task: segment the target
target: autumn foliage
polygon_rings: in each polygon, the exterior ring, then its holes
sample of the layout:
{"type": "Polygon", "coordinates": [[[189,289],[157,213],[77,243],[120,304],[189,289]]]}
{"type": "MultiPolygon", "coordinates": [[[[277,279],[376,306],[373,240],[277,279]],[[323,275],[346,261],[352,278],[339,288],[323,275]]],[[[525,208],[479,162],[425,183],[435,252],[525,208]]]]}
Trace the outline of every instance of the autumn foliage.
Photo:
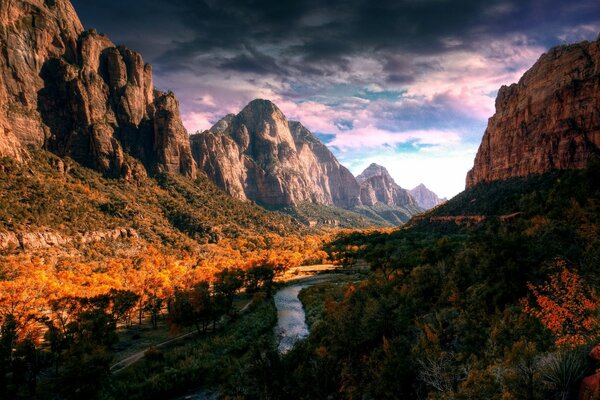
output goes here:
{"type": "Polygon", "coordinates": [[[598,321],[597,314],[599,304],[595,293],[575,271],[569,269],[564,261],[556,261],[556,266],[561,270],[550,276],[550,281],[540,285],[527,284],[533,298],[533,301],[523,300],[522,304],[526,313],[536,318],[548,329],[554,334],[556,347],[574,347],[585,344],[598,338],[597,325],[598,321]]]}
{"type": "Polygon", "coordinates": [[[39,319],[51,312],[51,304],[63,298],[89,298],[108,294],[111,290],[126,291],[136,295],[136,303],[132,311],[123,316],[121,324],[142,323],[147,317],[153,326],[177,290],[187,290],[195,287],[201,282],[213,283],[219,272],[227,268],[255,272],[256,267],[267,268],[278,274],[303,264],[320,263],[328,256],[318,249],[323,245],[323,237],[294,237],[282,238],[276,235],[266,235],[249,239],[224,240],[220,244],[207,247],[203,253],[174,255],[150,245],[134,256],[84,262],[68,259],[54,261],[40,257],[12,256],[4,258],[0,264],[0,271],[4,276],[0,281],[0,322],[9,315],[15,318],[19,340],[28,338],[37,343],[41,341],[46,327],[39,319]]]}

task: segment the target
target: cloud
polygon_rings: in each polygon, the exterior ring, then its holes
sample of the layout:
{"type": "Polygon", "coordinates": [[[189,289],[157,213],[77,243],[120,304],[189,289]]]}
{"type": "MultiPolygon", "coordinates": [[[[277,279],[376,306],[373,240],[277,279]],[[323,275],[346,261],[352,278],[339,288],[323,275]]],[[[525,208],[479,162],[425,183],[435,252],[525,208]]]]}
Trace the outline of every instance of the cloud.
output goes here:
{"type": "Polygon", "coordinates": [[[396,182],[403,188],[411,189],[422,183],[441,197],[451,198],[464,189],[466,173],[471,168],[477,147],[471,146],[453,150],[445,150],[430,154],[419,152],[415,153],[411,152],[398,154],[394,152],[380,152],[366,155],[358,161],[342,158],[350,167],[352,173],[356,175],[360,173],[371,163],[375,162],[386,167],[396,182]]]}
{"type": "Polygon", "coordinates": [[[494,97],[500,86],[514,82],[551,46],[566,42],[595,39],[600,31],[600,3],[596,0],[563,1],[469,0],[330,0],[326,2],[315,0],[182,0],[104,1],[72,0],[85,26],[98,28],[116,42],[141,52],[145,60],[154,64],[155,83],[159,88],[173,90],[179,98],[185,126],[191,132],[208,128],[225,114],[239,111],[254,98],[272,99],[290,119],[298,120],[327,141],[339,158],[353,168],[378,158],[391,171],[403,172],[402,179],[411,183],[421,177],[426,185],[435,187],[437,181],[442,194],[452,194],[463,187],[464,174],[472,162],[488,118],[494,113],[494,97]],[[445,188],[445,182],[453,182],[454,189],[445,188]]]}

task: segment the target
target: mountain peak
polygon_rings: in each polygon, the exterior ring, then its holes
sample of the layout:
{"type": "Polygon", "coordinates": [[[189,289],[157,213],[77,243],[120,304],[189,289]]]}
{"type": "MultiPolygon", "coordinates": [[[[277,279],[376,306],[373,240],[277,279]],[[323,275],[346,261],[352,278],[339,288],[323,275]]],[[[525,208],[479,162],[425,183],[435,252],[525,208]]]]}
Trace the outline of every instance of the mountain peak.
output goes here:
{"type": "Polygon", "coordinates": [[[150,173],[167,172],[193,177],[196,171],[190,148],[187,132],[180,117],[179,104],[173,93],[164,93],[154,89],[152,67],[145,63],[141,55],[122,46],[117,46],[107,37],[92,29],[85,31],[70,0],[28,0],[24,1],[0,1],[0,41],[2,48],[0,55],[0,137],[0,156],[8,155],[20,159],[26,158],[28,148],[46,149],[62,157],[67,156],[76,161],[109,176],[135,180],[150,173]]]}
{"type": "Polygon", "coordinates": [[[376,176],[383,176],[393,180],[390,175],[386,168],[382,166],[375,163],[371,163],[357,178],[358,182],[361,183],[364,181],[376,176]]]}
{"type": "Polygon", "coordinates": [[[209,129],[210,132],[213,133],[223,132],[226,131],[231,123],[235,116],[235,114],[227,114],[226,116],[222,118],[209,129]]]}
{"type": "Polygon", "coordinates": [[[443,203],[446,199],[440,199],[437,194],[432,191],[426,187],[422,182],[421,184],[409,191],[419,206],[425,209],[430,209],[435,207],[438,205],[443,203]]]}
{"type": "Polygon", "coordinates": [[[278,207],[294,205],[303,202],[307,202],[346,207],[351,207],[359,203],[360,189],[352,174],[337,161],[332,153],[305,128],[298,122],[289,122],[280,109],[271,100],[257,99],[247,104],[237,115],[227,116],[221,120],[210,130],[192,138],[192,150],[198,166],[222,188],[237,198],[248,199],[269,207],[278,207]]]}
{"type": "Polygon", "coordinates": [[[402,188],[396,183],[389,173],[386,168],[376,163],[372,163],[356,178],[360,185],[361,189],[361,201],[364,205],[373,206],[379,203],[394,207],[413,207],[417,204],[408,191],[402,188]]]}
{"type": "Polygon", "coordinates": [[[282,112],[276,104],[269,100],[263,99],[254,99],[247,104],[241,111],[242,114],[246,112],[259,113],[264,115],[273,114],[279,114],[285,117],[282,112]]]}

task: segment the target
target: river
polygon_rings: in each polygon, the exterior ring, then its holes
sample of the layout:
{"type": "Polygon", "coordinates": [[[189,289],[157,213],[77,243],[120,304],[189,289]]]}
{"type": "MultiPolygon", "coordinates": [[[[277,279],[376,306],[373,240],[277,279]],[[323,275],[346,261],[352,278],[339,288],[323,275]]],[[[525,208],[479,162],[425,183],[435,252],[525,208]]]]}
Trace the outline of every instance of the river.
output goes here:
{"type": "Polygon", "coordinates": [[[319,283],[339,280],[339,275],[329,274],[324,274],[298,279],[298,283],[292,284],[281,289],[274,295],[274,300],[277,311],[277,325],[274,329],[276,338],[278,341],[278,349],[281,354],[284,354],[291,350],[298,341],[308,337],[309,331],[306,321],[305,311],[301,302],[298,297],[301,290],[319,283]]]}
{"type": "Polygon", "coordinates": [[[278,351],[283,354],[291,350],[297,341],[305,338],[310,334],[306,322],[305,313],[301,302],[298,297],[301,290],[313,284],[305,283],[285,287],[277,292],[274,297],[275,305],[277,309],[277,325],[275,328],[275,335],[278,341],[278,351]]]}
{"type": "MultiPolygon", "coordinates": [[[[281,354],[289,352],[298,341],[308,337],[309,331],[303,306],[298,297],[301,290],[319,283],[338,280],[340,275],[325,274],[313,276],[306,278],[300,278],[297,282],[278,290],[274,296],[274,302],[277,309],[277,324],[274,329],[274,333],[278,341],[278,349],[281,354]]],[[[177,398],[177,400],[214,400],[218,398],[218,391],[204,389],[200,389],[190,394],[177,398]]]]}

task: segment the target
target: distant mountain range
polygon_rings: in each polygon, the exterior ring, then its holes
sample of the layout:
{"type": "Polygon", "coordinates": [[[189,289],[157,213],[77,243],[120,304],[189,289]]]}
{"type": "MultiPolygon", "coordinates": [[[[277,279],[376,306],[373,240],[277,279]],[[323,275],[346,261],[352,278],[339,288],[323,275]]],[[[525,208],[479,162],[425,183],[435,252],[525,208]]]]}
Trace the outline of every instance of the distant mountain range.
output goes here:
{"type": "Polygon", "coordinates": [[[374,164],[356,179],[314,135],[298,121],[289,121],[277,106],[268,100],[257,99],[251,102],[237,115],[229,114],[219,121],[210,129],[190,136],[193,157],[197,164],[216,184],[235,197],[246,200],[250,200],[269,208],[293,207],[305,202],[326,206],[339,207],[394,224],[405,222],[413,215],[424,210],[408,191],[398,186],[384,168],[374,164]]]}
{"type": "Polygon", "coordinates": [[[445,198],[439,198],[437,194],[428,189],[424,184],[419,184],[418,186],[409,191],[419,206],[427,210],[435,207],[442,204],[448,200],[445,198]]]}
{"type": "MultiPolygon", "coordinates": [[[[189,137],[180,118],[178,101],[173,93],[154,90],[151,65],[145,64],[140,54],[113,43],[104,35],[92,30],[84,30],[69,0],[42,1],[0,2],[0,41],[5,45],[0,57],[0,156],[25,164],[47,150],[60,158],[63,170],[72,160],[109,178],[118,178],[138,186],[163,174],[178,175],[196,185],[198,174],[204,174],[219,187],[237,199],[254,202],[266,208],[286,211],[307,225],[364,226],[401,224],[416,215],[445,201],[422,185],[409,191],[396,184],[384,167],[372,164],[356,179],[315,136],[299,122],[289,121],[277,106],[268,100],[253,100],[237,115],[227,115],[210,129],[189,137]]],[[[469,188],[479,183],[559,169],[582,168],[600,150],[600,101],[597,95],[600,46],[597,41],[557,47],[546,53],[518,83],[500,89],[496,103],[496,113],[490,121],[467,182],[469,188]]]]}
{"type": "Polygon", "coordinates": [[[0,57],[0,157],[6,156],[22,163],[28,162],[40,150],[49,151],[62,158],[71,159],[110,178],[120,178],[139,185],[146,179],[164,173],[179,175],[194,181],[200,169],[221,188],[237,199],[250,200],[266,208],[286,210],[310,203],[314,215],[299,218],[304,222],[329,225],[352,226],[387,225],[401,223],[422,210],[408,195],[392,204],[386,201],[376,207],[374,201],[361,202],[361,187],[354,177],[314,135],[298,122],[289,121],[274,104],[266,100],[254,100],[237,115],[228,115],[209,130],[189,137],[180,118],[178,101],[173,93],[165,93],[154,89],[152,67],[144,62],[141,55],[122,46],[118,46],[93,29],[85,31],[69,0],[44,1],[28,0],[1,4],[2,27],[0,39],[6,46],[0,57]],[[341,208],[349,211],[342,220],[333,208],[341,208]],[[19,16],[36,15],[28,19],[19,16]]]}

